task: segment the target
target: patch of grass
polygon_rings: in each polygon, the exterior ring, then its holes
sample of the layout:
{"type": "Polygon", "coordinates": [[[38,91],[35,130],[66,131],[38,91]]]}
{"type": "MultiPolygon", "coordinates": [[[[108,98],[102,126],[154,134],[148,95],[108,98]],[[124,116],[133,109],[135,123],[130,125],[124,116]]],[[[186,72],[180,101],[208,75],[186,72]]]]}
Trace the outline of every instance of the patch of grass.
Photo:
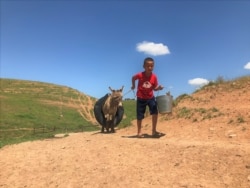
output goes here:
{"type": "Polygon", "coordinates": [[[198,112],[201,114],[205,114],[207,111],[207,110],[203,108],[199,108],[194,110],[198,112]]]}
{"type": "MultiPolygon", "coordinates": [[[[206,114],[204,117],[203,115],[203,120],[208,119],[212,119],[213,115],[212,117],[211,113],[206,114]]],[[[214,115],[214,117],[215,117],[215,116],[214,115]]]]}
{"type": "Polygon", "coordinates": [[[125,116],[118,126],[119,128],[123,128],[131,125],[131,121],[135,119],[136,119],[136,101],[134,100],[124,100],[123,103],[124,110],[125,112],[124,116],[125,116]]]}
{"type": "Polygon", "coordinates": [[[242,131],[246,131],[247,130],[246,127],[242,127],[242,131]]]}
{"type": "Polygon", "coordinates": [[[15,130],[7,131],[5,132],[1,130],[0,133],[0,148],[6,145],[15,144],[27,141],[32,141],[42,139],[53,138],[54,136],[54,132],[48,132],[36,134],[34,134],[33,130],[15,130]]]}
{"type": "Polygon", "coordinates": [[[198,119],[202,120],[215,118],[223,115],[223,113],[219,112],[219,110],[213,107],[213,108],[206,109],[204,108],[190,108],[184,107],[180,109],[177,109],[177,118],[184,118],[189,119],[193,117],[193,122],[197,122],[200,120],[198,119]],[[199,116],[199,119],[197,117],[195,116],[199,116]]]}
{"type": "Polygon", "coordinates": [[[0,79],[1,85],[0,95],[1,101],[0,116],[1,114],[0,123],[0,148],[7,144],[19,143],[24,141],[48,138],[52,137],[54,134],[58,133],[88,131],[98,130],[99,128],[92,124],[82,117],[78,111],[80,103],[74,102],[80,100],[86,101],[80,92],[76,90],[67,87],[44,83],[18,80],[4,79],[0,79]],[[73,104],[73,106],[68,104],[73,104]]]}
{"type": "Polygon", "coordinates": [[[213,112],[218,112],[220,111],[216,108],[214,107],[210,110],[213,112]]]}
{"type": "MultiPolygon", "coordinates": [[[[217,77],[215,81],[211,81],[207,84],[197,89],[194,93],[200,92],[200,91],[204,90],[208,91],[209,90],[215,90],[215,91],[219,88],[224,90],[225,91],[231,91],[233,89],[240,89],[244,88],[246,84],[250,81],[250,76],[248,75],[246,76],[242,76],[237,78],[231,79],[225,79],[224,77],[220,76],[217,77]]],[[[243,93],[245,92],[247,91],[243,91],[243,93]]]]}
{"type": "Polygon", "coordinates": [[[194,121],[192,122],[197,122],[199,120],[196,118],[192,120],[194,121]]]}
{"type": "Polygon", "coordinates": [[[179,102],[180,102],[185,99],[189,98],[193,98],[187,94],[183,94],[179,96],[173,101],[173,107],[177,106],[179,102]]]}
{"type": "Polygon", "coordinates": [[[218,76],[216,79],[215,83],[220,84],[226,82],[225,78],[222,76],[218,76]]]}
{"type": "Polygon", "coordinates": [[[244,123],[245,121],[243,117],[241,116],[237,118],[237,122],[240,123],[244,123]]]}
{"type": "Polygon", "coordinates": [[[187,119],[191,118],[192,114],[192,110],[187,108],[188,107],[184,107],[180,109],[179,109],[177,113],[177,117],[180,118],[189,118],[187,119]]]}

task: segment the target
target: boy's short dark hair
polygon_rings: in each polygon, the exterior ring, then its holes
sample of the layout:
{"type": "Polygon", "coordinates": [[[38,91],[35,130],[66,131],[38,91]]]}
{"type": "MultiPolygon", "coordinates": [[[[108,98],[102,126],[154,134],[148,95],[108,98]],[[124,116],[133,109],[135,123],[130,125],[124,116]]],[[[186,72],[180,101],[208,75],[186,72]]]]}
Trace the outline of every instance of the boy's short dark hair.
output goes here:
{"type": "Polygon", "coordinates": [[[144,59],[144,65],[149,61],[153,61],[154,63],[154,59],[150,57],[148,57],[144,59]]]}

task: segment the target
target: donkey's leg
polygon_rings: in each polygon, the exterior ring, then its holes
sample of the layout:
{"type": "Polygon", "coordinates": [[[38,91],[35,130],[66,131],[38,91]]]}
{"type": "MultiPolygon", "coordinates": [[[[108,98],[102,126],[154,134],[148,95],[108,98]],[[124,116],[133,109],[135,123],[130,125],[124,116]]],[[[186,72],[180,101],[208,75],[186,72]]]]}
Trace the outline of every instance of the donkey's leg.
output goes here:
{"type": "Polygon", "coordinates": [[[110,131],[110,125],[111,121],[110,120],[106,122],[106,130],[108,134],[110,131]]]}
{"type": "Polygon", "coordinates": [[[102,125],[101,132],[101,133],[105,133],[104,132],[105,125],[102,125]]]}
{"type": "Polygon", "coordinates": [[[115,130],[113,125],[112,124],[111,131],[113,133],[115,133],[115,130]]]}
{"type": "Polygon", "coordinates": [[[114,130],[115,124],[114,118],[111,122],[110,126],[112,134],[113,133],[115,133],[115,128],[114,130]]]}

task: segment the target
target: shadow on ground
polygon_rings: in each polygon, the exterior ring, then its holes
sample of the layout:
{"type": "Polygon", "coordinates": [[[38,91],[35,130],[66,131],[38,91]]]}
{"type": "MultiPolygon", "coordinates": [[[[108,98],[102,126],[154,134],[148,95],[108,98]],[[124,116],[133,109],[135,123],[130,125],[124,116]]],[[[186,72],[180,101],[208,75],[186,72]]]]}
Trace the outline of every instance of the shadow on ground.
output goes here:
{"type": "Polygon", "coordinates": [[[141,137],[139,137],[136,135],[126,136],[122,136],[122,138],[136,138],[140,139],[151,138],[155,139],[160,138],[166,135],[167,134],[161,133],[157,135],[142,134],[141,137]]]}

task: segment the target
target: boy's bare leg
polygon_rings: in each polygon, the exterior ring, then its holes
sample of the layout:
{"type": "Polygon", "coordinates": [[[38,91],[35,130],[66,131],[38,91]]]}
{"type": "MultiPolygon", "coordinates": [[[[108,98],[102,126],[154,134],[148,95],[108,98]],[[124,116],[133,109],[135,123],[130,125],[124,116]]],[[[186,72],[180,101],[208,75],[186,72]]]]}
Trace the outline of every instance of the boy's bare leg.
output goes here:
{"type": "Polygon", "coordinates": [[[142,124],[142,120],[137,120],[137,136],[141,136],[141,130],[142,124]]]}
{"type": "Polygon", "coordinates": [[[158,118],[158,114],[153,114],[152,117],[152,134],[155,134],[156,133],[156,129],[158,118]]]}

